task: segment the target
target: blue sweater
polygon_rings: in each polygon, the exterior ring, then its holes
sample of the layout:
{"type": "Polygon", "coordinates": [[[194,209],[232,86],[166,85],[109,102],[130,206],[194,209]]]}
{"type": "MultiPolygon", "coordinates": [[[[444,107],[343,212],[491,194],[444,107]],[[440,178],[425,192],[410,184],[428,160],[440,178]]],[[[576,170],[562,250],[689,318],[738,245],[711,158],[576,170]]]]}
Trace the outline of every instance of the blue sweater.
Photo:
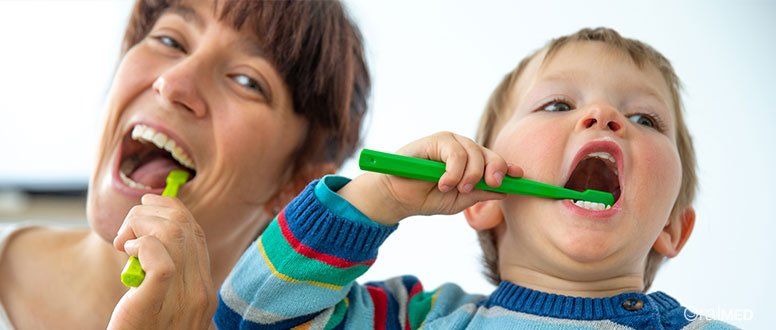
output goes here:
{"type": "Polygon", "coordinates": [[[651,293],[631,292],[605,298],[579,298],[539,292],[504,281],[488,296],[467,294],[454,284],[446,284],[426,292],[416,277],[406,276],[359,285],[354,282],[375,260],[379,246],[397,227],[375,224],[334,192],[349,181],[343,177],[328,176],[322,180],[313,182],[275,218],[261,237],[245,253],[219,291],[219,305],[213,321],[221,329],[543,329],[737,329],[727,324],[694,315],[667,294],[660,292],[651,293]]]}

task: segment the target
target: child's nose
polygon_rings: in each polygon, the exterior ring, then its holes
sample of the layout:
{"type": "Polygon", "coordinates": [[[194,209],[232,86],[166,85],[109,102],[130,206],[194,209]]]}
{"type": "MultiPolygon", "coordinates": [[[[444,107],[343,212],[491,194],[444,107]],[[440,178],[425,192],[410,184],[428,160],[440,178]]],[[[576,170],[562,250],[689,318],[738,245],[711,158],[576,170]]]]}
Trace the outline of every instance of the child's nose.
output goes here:
{"type": "Polygon", "coordinates": [[[160,97],[166,102],[183,108],[191,112],[198,117],[204,116],[207,110],[207,106],[201,95],[199,90],[200,74],[197,73],[198,68],[192,63],[183,62],[168,68],[157,77],[152,86],[154,93],[160,97]]]}
{"type": "Polygon", "coordinates": [[[623,136],[625,132],[625,127],[622,122],[622,116],[616,108],[605,104],[593,104],[586,107],[584,115],[579,122],[578,127],[579,130],[596,129],[608,130],[620,136],[623,136]]]}

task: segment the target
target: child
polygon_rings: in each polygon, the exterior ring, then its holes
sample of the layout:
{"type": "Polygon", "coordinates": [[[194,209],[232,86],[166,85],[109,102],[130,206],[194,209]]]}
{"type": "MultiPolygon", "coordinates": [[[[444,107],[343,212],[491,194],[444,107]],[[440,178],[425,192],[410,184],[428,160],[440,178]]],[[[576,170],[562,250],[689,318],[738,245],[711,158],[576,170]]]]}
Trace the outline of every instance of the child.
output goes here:
{"type": "Polygon", "coordinates": [[[695,216],[691,204],[696,184],[694,153],[682,115],[678,80],[669,62],[654,49],[636,40],[625,39],[612,29],[584,29],[570,36],[559,38],[522,61],[502,82],[490,99],[478,135],[481,146],[466,138],[445,132],[414,142],[399,150],[399,154],[446,162],[446,171],[438,184],[373,173],[363,174],[352,181],[331,175],[313,183],[280,213],[260,239],[247,251],[220,290],[220,299],[215,321],[220,328],[244,328],[363,329],[548,329],[552,328],[643,329],[726,329],[734,327],[693,315],[667,294],[660,292],[645,294],[662,259],[677,255],[692,232],[695,216]],[[468,223],[479,232],[487,266],[498,288],[488,296],[470,295],[449,283],[427,293],[416,278],[407,276],[361,286],[353,282],[374,262],[378,247],[404,217],[421,214],[451,214],[464,210],[468,223]],[[531,179],[576,190],[595,189],[613,193],[616,201],[612,207],[587,202],[509,195],[471,189],[482,177],[489,186],[499,186],[504,175],[523,176],[531,179]]]}

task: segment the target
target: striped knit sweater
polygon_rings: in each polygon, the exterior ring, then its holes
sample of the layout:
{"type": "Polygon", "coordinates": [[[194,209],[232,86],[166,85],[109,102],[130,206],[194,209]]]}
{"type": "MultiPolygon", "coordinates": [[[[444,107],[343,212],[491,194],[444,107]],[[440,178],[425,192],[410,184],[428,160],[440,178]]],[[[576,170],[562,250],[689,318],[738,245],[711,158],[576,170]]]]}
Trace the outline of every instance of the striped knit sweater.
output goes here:
{"type": "Polygon", "coordinates": [[[361,285],[353,282],[375,262],[378,248],[397,227],[375,224],[334,192],[349,180],[341,177],[329,176],[312,183],[276,217],[263,234],[245,253],[219,291],[219,305],[213,321],[221,329],[496,329],[736,329],[728,324],[695,316],[669,296],[661,292],[645,294],[639,292],[625,293],[605,298],[584,298],[555,295],[532,290],[505,281],[489,296],[467,294],[454,284],[446,284],[427,292],[415,277],[407,276],[361,285]]]}

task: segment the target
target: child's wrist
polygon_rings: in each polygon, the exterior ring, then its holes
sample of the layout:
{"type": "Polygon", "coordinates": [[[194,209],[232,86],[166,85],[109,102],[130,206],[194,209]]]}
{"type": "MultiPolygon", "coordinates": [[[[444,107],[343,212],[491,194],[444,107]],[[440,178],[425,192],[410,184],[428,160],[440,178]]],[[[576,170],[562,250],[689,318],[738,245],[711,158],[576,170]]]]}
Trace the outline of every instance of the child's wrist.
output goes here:
{"type": "Polygon", "coordinates": [[[383,174],[371,173],[365,173],[355,178],[340,189],[337,193],[339,195],[365,215],[372,221],[385,225],[394,225],[405,217],[397,212],[400,208],[391,196],[387,193],[382,178],[383,174]]]}

